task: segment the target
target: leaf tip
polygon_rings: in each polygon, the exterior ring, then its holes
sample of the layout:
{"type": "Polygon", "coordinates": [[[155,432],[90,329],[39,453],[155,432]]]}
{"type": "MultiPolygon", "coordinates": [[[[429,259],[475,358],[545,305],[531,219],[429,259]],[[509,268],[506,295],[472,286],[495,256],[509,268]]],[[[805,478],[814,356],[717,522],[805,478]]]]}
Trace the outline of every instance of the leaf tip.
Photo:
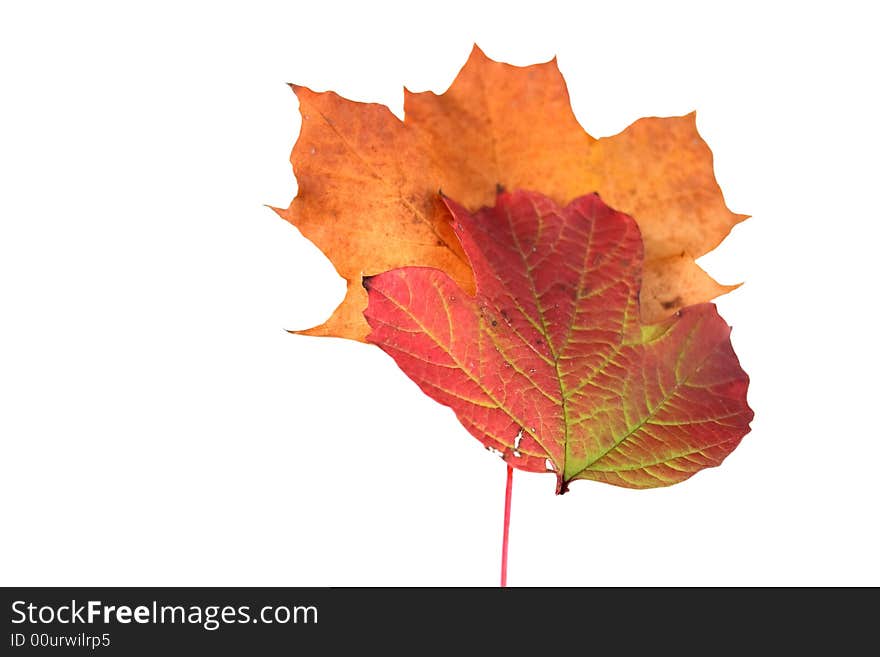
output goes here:
{"type": "Polygon", "coordinates": [[[276,213],[280,218],[286,219],[285,215],[286,211],[285,209],[270,205],[271,204],[263,204],[264,207],[269,209],[276,213]]]}
{"type": "Polygon", "coordinates": [[[471,53],[471,57],[480,57],[484,59],[489,59],[485,53],[479,46],[475,41],[472,47],[471,53]]]}
{"type": "Polygon", "coordinates": [[[314,91],[308,87],[296,83],[292,83],[288,82],[287,84],[301,102],[304,95],[316,95],[314,91]]]}

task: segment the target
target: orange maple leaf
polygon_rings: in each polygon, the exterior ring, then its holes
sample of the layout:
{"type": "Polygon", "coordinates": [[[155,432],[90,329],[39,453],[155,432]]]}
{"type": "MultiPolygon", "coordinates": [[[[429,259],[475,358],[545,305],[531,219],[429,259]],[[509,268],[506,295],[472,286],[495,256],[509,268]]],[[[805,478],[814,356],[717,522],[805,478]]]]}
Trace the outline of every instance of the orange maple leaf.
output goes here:
{"type": "Polygon", "coordinates": [[[555,60],[522,68],[492,61],[477,46],[445,94],[405,92],[405,121],[398,120],[386,106],[349,101],[332,92],[320,93],[292,84],[299,100],[303,126],[290,158],[300,191],[286,210],[275,209],[323,251],[348,283],[345,299],[324,324],[298,333],[364,340],[370,329],[362,314],[368,302],[361,278],[406,266],[430,266],[447,272],[465,291],[473,292],[472,270],[451,228],[439,190],[471,210],[494,204],[497,188],[540,190],[562,206],[585,193],[598,192],[607,204],[636,218],[645,246],[644,276],[640,297],[642,321],[651,325],[683,307],[709,300],[737,287],[717,284],[694,260],[716,247],[744,216],[732,213],[726,206],[713,173],[712,153],[696,131],[695,113],[681,117],[640,119],[613,137],[595,139],[585,132],[572,113],[567,89],[555,60]]]}

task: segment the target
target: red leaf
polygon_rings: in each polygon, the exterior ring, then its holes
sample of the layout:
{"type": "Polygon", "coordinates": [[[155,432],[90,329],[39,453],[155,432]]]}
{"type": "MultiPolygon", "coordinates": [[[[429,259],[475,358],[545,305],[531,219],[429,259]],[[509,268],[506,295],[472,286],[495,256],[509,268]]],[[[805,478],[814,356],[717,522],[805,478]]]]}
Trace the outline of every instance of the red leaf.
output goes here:
{"type": "Polygon", "coordinates": [[[685,308],[660,324],[645,326],[640,323],[638,302],[643,260],[643,245],[635,220],[606,206],[596,194],[578,198],[562,209],[541,193],[499,193],[496,206],[473,214],[447,198],[455,229],[475,274],[476,294],[469,297],[446,273],[431,268],[405,267],[364,279],[370,300],[365,315],[372,329],[367,340],[380,346],[432,398],[451,407],[468,431],[517,469],[557,474],[557,493],[564,493],[573,479],[590,479],[633,488],[664,486],[685,480],[701,469],[720,464],[748,431],[753,414],[746,401],[748,381],[729,342],[730,329],[709,303],[685,308]]]}

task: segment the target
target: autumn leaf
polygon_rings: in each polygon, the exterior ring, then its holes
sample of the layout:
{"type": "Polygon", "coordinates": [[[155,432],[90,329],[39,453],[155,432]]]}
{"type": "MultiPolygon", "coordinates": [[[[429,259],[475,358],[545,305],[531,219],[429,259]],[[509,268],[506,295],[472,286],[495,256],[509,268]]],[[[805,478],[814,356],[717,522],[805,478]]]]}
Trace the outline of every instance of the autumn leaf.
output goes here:
{"type": "Polygon", "coordinates": [[[616,208],[637,218],[646,250],[640,312],[647,323],[667,317],[681,307],[709,300],[733,288],[715,283],[693,260],[714,248],[744,216],[729,212],[714,177],[711,152],[696,131],[695,116],[641,119],[613,137],[594,139],[581,128],[571,109],[566,86],[555,61],[521,68],[490,60],[476,47],[450,88],[443,94],[405,92],[405,122],[401,122],[385,106],[349,101],[332,92],[319,93],[296,85],[303,127],[290,157],[300,190],[287,210],[275,209],[323,251],[348,283],[345,299],[326,323],[301,333],[363,339],[369,330],[362,314],[367,302],[360,278],[405,266],[432,266],[448,273],[465,291],[473,291],[472,271],[448,223],[448,212],[438,198],[439,189],[471,210],[493,203],[496,188],[541,190],[560,205],[594,190],[616,208]]]}
{"type": "Polygon", "coordinates": [[[720,464],[748,431],[753,414],[746,401],[748,379],[730,345],[730,329],[710,303],[690,306],[657,324],[643,324],[639,312],[639,292],[643,263],[643,246],[635,220],[608,207],[596,194],[580,197],[563,208],[542,194],[522,191],[499,194],[496,205],[473,214],[449,198],[445,201],[454,218],[454,228],[475,275],[475,297],[442,270],[420,267],[400,268],[364,280],[369,300],[365,315],[372,329],[367,340],[380,346],[427,395],[452,408],[468,431],[512,466],[523,470],[556,473],[558,493],[564,493],[572,480],[589,479],[632,488],[660,487],[683,481],[701,469],[720,464]]]}

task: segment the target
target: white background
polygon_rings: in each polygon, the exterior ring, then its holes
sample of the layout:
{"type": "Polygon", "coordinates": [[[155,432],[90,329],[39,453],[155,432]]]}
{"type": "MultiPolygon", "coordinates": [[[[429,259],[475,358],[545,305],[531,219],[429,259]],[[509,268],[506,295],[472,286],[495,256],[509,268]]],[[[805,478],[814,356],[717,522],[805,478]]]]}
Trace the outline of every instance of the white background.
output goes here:
{"type": "Polygon", "coordinates": [[[465,432],[448,409],[427,398],[376,348],[341,340],[291,336],[283,330],[320,324],[342,297],[344,285],[319,251],[262,204],[286,206],[296,191],[288,156],[299,129],[297,102],[286,81],[386,104],[402,115],[402,89],[445,91],[476,41],[492,58],[524,65],[558,56],[579,120],[594,137],[614,134],[639,117],[698,111],[698,128],[715,153],[717,176],[733,211],[752,214],[703,265],[721,281],[747,284],[718,302],[751,383],[754,429],[724,464],[673,488],[640,492],[580,481],[563,497],[553,496],[553,476],[516,474],[510,555],[511,585],[880,585],[878,509],[877,341],[878,129],[876,21],[865,3],[787,4],[532,3],[252,3],[4,3],[0,20],[3,101],[0,107],[0,394],[0,584],[15,585],[493,585],[497,584],[505,466],[465,432]]]}

